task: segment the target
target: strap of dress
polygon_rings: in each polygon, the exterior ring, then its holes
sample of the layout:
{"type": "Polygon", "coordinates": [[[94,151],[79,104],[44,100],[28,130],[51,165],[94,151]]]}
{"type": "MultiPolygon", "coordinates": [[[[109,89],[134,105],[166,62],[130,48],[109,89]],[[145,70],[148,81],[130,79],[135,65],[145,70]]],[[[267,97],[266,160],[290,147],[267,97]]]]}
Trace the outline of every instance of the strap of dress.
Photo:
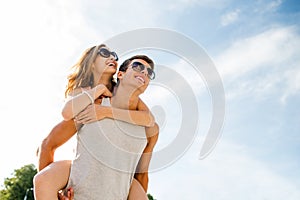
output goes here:
{"type": "Polygon", "coordinates": [[[111,106],[110,102],[110,98],[108,97],[104,97],[102,100],[101,105],[104,106],[111,106]]]}

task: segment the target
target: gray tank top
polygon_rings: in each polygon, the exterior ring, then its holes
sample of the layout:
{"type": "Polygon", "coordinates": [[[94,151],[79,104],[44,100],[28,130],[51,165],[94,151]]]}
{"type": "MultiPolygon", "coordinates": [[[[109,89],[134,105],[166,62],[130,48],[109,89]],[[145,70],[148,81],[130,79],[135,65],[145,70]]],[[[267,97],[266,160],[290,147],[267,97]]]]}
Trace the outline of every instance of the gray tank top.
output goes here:
{"type": "MultiPolygon", "coordinates": [[[[71,166],[70,176],[67,187],[74,187],[74,200],[102,200],[126,200],[127,198],[136,167],[147,142],[145,131],[145,127],[132,124],[117,120],[107,119],[84,125],[77,133],[77,143],[76,156],[71,166]]],[[[101,105],[110,106],[110,98],[104,98],[101,105]]]]}

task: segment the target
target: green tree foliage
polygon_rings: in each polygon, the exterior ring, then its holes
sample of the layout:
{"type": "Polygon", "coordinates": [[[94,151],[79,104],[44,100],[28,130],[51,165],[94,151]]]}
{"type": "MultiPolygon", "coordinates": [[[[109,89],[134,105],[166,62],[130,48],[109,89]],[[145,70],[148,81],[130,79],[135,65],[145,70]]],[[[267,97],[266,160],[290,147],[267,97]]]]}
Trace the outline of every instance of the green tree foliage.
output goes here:
{"type": "Polygon", "coordinates": [[[34,176],[37,172],[37,170],[33,164],[29,164],[24,166],[19,169],[14,170],[14,173],[13,173],[11,178],[6,178],[4,181],[4,189],[0,191],[0,200],[23,200],[27,191],[27,200],[34,200],[33,193],[31,189],[33,188],[33,178],[34,176]]]}
{"type": "MultiPolygon", "coordinates": [[[[33,193],[31,189],[33,188],[33,178],[34,176],[37,172],[37,170],[33,164],[29,164],[24,166],[19,169],[14,170],[14,173],[13,173],[11,178],[6,178],[4,181],[4,189],[0,191],[0,200],[24,200],[25,195],[27,194],[27,200],[34,200],[33,193]]],[[[155,200],[151,194],[147,194],[149,200],[155,200]]]]}
{"type": "Polygon", "coordinates": [[[147,194],[149,200],[155,200],[153,196],[151,194],[147,194]]]}

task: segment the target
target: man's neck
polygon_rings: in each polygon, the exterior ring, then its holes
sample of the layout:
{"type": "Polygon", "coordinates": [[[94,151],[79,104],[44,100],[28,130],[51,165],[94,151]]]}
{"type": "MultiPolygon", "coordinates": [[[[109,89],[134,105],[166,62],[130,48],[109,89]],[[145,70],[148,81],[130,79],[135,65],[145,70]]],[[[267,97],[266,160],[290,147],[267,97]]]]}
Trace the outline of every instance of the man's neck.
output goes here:
{"type": "Polygon", "coordinates": [[[136,90],[127,90],[119,87],[122,87],[120,86],[117,87],[115,93],[112,98],[112,106],[115,107],[122,109],[136,110],[137,108],[140,93],[136,90]]]}

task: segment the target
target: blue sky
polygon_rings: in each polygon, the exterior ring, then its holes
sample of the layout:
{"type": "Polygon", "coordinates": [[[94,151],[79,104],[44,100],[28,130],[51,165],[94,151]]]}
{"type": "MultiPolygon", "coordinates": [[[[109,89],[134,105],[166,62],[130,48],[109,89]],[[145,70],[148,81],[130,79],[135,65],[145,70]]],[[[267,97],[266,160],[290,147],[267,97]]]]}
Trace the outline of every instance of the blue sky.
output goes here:
{"type": "MultiPolygon", "coordinates": [[[[2,131],[0,145],[1,158],[0,176],[2,180],[23,165],[36,162],[34,152],[40,141],[61,118],[60,111],[63,104],[63,94],[68,70],[85,48],[98,44],[118,34],[135,29],[151,27],[173,30],[185,35],[203,47],[214,63],[223,81],[226,99],[226,116],[221,138],[212,152],[203,160],[198,159],[199,152],[209,125],[212,113],[210,96],[202,79],[184,69],[187,64],[179,58],[165,52],[147,51],[158,64],[173,67],[184,76],[196,94],[199,110],[199,132],[191,146],[179,160],[159,171],[150,173],[149,191],[158,199],[231,199],[253,199],[257,200],[270,199],[286,199],[293,200],[300,199],[300,135],[300,113],[299,109],[300,95],[300,7],[296,0],[264,0],[248,1],[226,0],[199,1],[195,0],[139,1],[56,1],[38,0],[1,2],[0,8],[1,36],[2,79],[1,116],[2,131]]],[[[180,118],[180,107],[176,103],[176,96],[166,89],[153,85],[143,97],[150,107],[158,105],[163,109],[165,123],[162,127],[159,141],[156,150],[163,149],[175,138],[180,118]]],[[[56,159],[69,158],[74,144],[74,140],[60,149],[56,159]]],[[[161,115],[156,111],[158,120],[161,115]]],[[[173,81],[171,77],[164,77],[173,81]]]]}

